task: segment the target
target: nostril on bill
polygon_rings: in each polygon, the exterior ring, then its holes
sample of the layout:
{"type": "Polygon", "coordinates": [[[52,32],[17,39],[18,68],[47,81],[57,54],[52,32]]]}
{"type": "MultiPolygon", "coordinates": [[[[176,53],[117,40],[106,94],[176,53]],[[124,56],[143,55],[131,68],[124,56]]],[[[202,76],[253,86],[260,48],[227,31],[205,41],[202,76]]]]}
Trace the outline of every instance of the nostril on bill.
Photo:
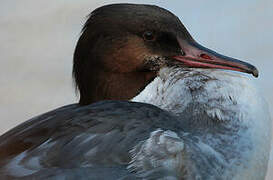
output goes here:
{"type": "Polygon", "coordinates": [[[208,59],[213,60],[211,59],[213,58],[208,55],[203,53],[199,55],[201,56],[199,57],[206,59],[208,59]]]}

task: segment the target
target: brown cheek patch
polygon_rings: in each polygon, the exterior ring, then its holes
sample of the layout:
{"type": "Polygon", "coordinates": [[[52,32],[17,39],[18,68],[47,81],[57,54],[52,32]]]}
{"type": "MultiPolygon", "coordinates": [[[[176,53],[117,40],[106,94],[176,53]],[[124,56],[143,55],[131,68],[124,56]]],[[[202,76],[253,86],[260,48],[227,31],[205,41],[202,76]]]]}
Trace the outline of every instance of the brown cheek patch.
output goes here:
{"type": "Polygon", "coordinates": [[[123,73],[128,72],[132,72],[137,70],[144,66],[145,62],[144,61],[146,56],[149,56],[151,53],[148,48],[144,45],[143,39],[136,36],[134,37],[135,36],[128,38],[126,42],[122,42],[124,43],[122,44],[115,43],[118,44],[113,49],[110,54],[108,54],[106,58],[107,58],[108,65],[113,71],[123,73]]]}

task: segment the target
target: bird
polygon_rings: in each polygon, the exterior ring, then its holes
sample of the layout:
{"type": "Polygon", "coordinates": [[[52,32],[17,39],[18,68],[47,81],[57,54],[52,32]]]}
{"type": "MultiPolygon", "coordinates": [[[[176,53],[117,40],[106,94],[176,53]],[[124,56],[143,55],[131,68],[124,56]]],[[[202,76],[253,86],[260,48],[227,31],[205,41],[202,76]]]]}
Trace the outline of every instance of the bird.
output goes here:
{"type": "Polygon", "coordinates": [[[271,133],[271,121],[266,103],[249,74],[258,77],[258,71],[256,67],[246,62],[222,55],[200,45],[193,38],[176,15],[165,9],[154,5],[140,4],[122,4],[105,5],[92,11],[84,25],[74,52],[73,73],[75,84],[80,96],[78,103],[64,106],[35,117],[17,126],[0,136],[0,179],[142,179],[221,179],[226,180],[231,179],[248,180],[265,178],[270,149],[271,133]]]}

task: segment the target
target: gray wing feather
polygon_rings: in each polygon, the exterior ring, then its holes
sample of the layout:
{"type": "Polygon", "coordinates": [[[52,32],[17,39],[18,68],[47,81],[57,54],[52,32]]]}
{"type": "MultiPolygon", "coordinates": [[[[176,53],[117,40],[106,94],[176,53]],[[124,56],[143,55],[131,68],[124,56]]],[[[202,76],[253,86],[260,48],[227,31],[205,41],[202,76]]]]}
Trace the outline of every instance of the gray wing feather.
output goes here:
{"type": "Polygon", "coordinates": [[[126,169],[126,165],[131,161],[129,152],[140,142],[148,138],[150,133],[158,128],[176,131],[178,126],[179,122],[173,115],[152,105],[123,101],[105,101],[86,106],[70,105],[57,109],[34,118],[14,128],[0,137],[0,177],[15,178],[53,179],[59,177],[59,179],[67,179],[69,177],[76,177],[72,179],[81,179],[81,176],[86,179],[90,179],[92,175],[96,179],[112,177],[115,179],[128,177],[133,178],[126,169]],[[21,168],[30,170],[34,173],[21,173],[21,168]],[[14,160],[24,153],[20,160],[14,160]],[[11,161],[15,161],[15,165],[11,165],[11,161]]]}

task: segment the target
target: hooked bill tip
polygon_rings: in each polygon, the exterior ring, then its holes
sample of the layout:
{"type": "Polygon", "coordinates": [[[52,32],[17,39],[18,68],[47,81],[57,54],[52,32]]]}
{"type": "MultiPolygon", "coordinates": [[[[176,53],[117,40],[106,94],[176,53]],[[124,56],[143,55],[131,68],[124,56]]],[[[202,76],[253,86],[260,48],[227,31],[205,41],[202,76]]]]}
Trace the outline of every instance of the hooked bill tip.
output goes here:
{"type": "Polygon", "coordinates": [[[259,73],[257,69],[255,69],[252,71],[252,75],[257,78],[259,75],[259,73]]]}

